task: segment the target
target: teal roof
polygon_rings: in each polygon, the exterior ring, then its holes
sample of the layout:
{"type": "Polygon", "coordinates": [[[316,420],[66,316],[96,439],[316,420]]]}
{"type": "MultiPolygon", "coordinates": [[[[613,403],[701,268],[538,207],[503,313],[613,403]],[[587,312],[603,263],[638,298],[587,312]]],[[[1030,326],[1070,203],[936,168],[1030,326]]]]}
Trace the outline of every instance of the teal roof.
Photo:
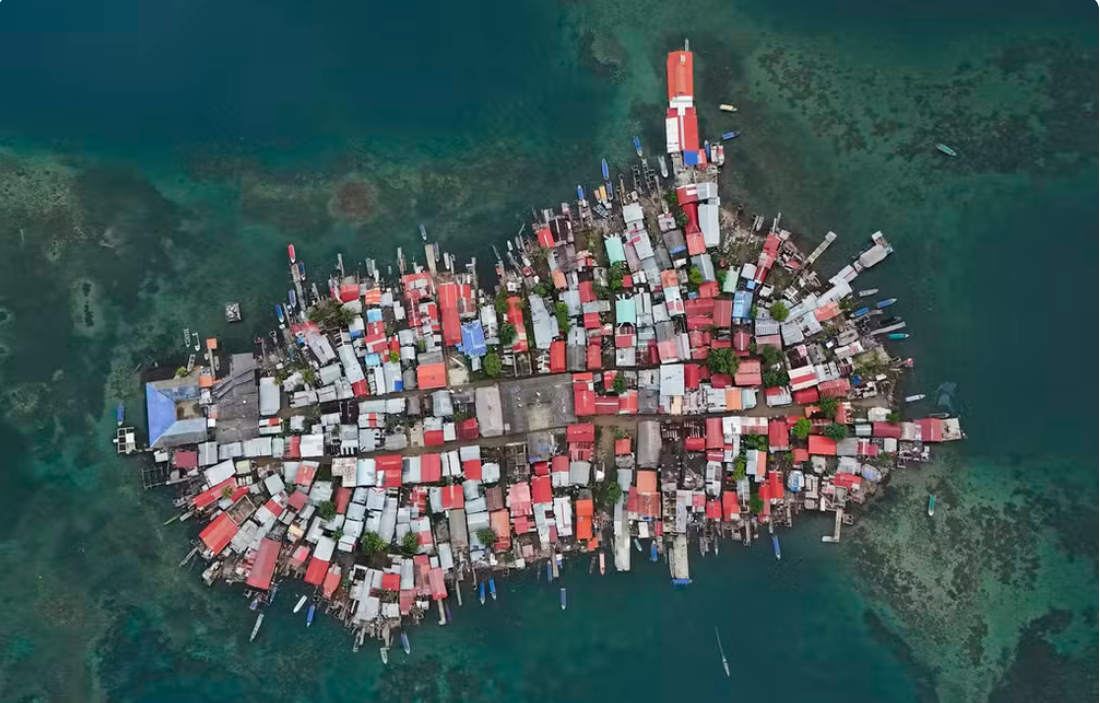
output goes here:
{"type": "Polygon", "coordinates": [[[635,300],[632,296],[625,298],[616,299],[616,320],[617,324],[636,324],[637,317],[635,300]]]}
{"type": "Polygon", "coordinates": [[[605,247],[610,264],[621,263],[625,263],[626,259],[624,247],[622,240],[618,235],[604,239],[605,247]]]}

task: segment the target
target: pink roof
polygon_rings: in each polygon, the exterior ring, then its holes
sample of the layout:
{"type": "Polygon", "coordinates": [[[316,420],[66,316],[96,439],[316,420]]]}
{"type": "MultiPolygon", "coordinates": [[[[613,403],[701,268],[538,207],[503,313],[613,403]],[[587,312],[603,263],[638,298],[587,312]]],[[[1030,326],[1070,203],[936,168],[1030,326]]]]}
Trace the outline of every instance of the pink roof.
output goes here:
{"type": "Polygon", "coordinates": [[[809,435],[808,441],[809,443],[809,452],[811,455],[836,456],[836,441],[821,435],[809,435]]]}
{"type": "Polygon", "coordinates": [[[246,582],[248,586],[265,590],[270,587],[272,576],[274,572],[281,545],[278,541],[266,538],[261,540],[254,562],[246,582]]]}
{"type": "Polygon", "coordinates": [[[939,442],[943,440],[942,424],[941,420],[934,418],[927,418],[914,421],[916,425],[921,431],[921,440],[925,442],[939,442]]]}
{"type": "Polygon", "coordinates": [[[789,429],[786,421],[781,419],[774,419],[769,422],[768,428],[769,430],[769,449],[773,451],[785,451],[790,448],[789,429]]]}
{"type": "Polygon", "coordinates": [[[551,463],[551,473],[565,473],[569,471],[569,457],[562,455],[554,456],[551,463]]]}
{"type": "Polygon", "coordinates": [[[678,97],[694,97],[693,82],[693,54],[689,51],[675,51],[669,53],[666,62],[668,93],[668,97],[670,101],[678,97]]]}
{"type": "Polygon", "coordinates": [[[861,486],[862,479],[860,476],[848,473],[837,473],[834,479],[834,484],[839,487],[849,488],[861,486]]]}
{"type": "Polygon", "coordinates": [[[288,505],[295,510],[300,512],[305,506],[308,500],[308,492],[302,490],[298,490],[291,494],[288,500],[288,505]]]}
{"type": "Polygon", "coordinates": [[[446,369],[444,363],[438,363],[434,364],[423,364],[417,367],[417,379],[419,390],[428,390],[442,388],[446,387],[447,382],[446,377],[446,369]]]}
{"type": "Polygon", "coordinates": [[[716,449],[724,447],[724,438],[721,418],[715,417],[706,419],[706,448],[711,449],[716,449]]]}
{"type": "Polygon", "coordinates": [[[740,362],[734,377],[734,383],[739,386],[756,386],[762,384],[761,364],[759,360],[753,359],[745,359],[740,362]]]}
{"type": "Polygon", "coordinates": [[[172,461],[174,466],[178,468],[187,469],[196,468],[198,465],[198,451],[176,451],[173,455],[172,461]]]}
{"type": "Polygon", "coordinates": [[[872,425],[872,436],[876,437],[900,439],[902,435],[901,425],[885,422],[874,422],[872,425]]]}
{"type": "Polygon", "coordinates": [[[850,382],[844,378],[821,382],[818,386],[821,397],[844,397],[850,389],[850,382]]]}
{"type": "Polygon", "coordinates": [[[577,390],[574,394],[574,411],[577,416],[585,416],[595,414],[595,393],[591,390],[577,390]]]}
{"type": "Polygon", "coordinates": [[[199,536],[208,549],[219,555],[226,547],[239,530],[238,526],[231,520],[228,514],[222,512],[201,531],[199,536]]]}
{"type": "Polygon", "coordinates": [[[524,482],[520,482],[510,486],[508,490],[509,507],[512,517],[532,514],[532,498],[530,484],[524,482]]]}
{"type": "Polygon", "coordinates": [[[577,423],[567,426],[566,438],[568,442],[595,442],[595,425],[592,423],[577,423]]]}
{"type": "Polygon", "coordinates": [[[311,485],[314,479],[318,468],[316,465],[304,463],[300,465],[295,477],[295,484],[308,489],[311,485]]]}

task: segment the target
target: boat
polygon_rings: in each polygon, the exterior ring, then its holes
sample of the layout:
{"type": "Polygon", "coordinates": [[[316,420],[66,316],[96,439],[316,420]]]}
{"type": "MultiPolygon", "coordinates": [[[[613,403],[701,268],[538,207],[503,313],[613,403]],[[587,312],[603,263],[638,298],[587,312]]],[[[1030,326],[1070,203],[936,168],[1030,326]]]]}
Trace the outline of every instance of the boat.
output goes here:
{"type": "Polygon", "coordinates": [[[261,612],[258,615],[253,628],[251,632],[250,638],[250,642],[254,641],[259,631],[263,621],[265,613],[261,612]]]}
{"type": "Polygon", "coordinates": [[[742,132],[739,130],[736,130],[722,134],[722,140],[731,140],[736,138],[741,135],[742,132]]]}
{"type": "Polygon", "coordinates": [[[605,554],[601,551],[599,554],[599,563],[600,571],[601,575],[604,575],[606,570],[605,561],[605,554]]]}
{"type": "Polygon", "coordinates": [[[406,632],[402,631],[400,635],[400,639],[402,644],[402,647],[406,655],[411,654],[411,646],[406,632]]]}
{"type": "Polygon", "coordinates": [[[270,605],[275,601],[278,591],[278,581],[272,585],[267,598],[267,604],[270,605]]]}
{"type": "Polygon", "coordinates": [[[870,312],[870,307],[864,307],[855,311],[852,315],[853,318],[857,318],[865,315],[870,312]]]}
{"type": "Polygon", "coordinates": [[[721,166],[725,163],[724,146],[720,144],[717,144],[712,146],[713,163],[718,166],[721,166]]]}
{"type": "Polygon", "coordinates": [[[296,263],[296,254],[295,247],[291,242],[287,247],[287,251],[289,260],[292,265],[296,263]]]}
{"type": "Polygon", "coordinates": [[[478,583],[478,595],[480,603],[484,605],[486,601],[485,590],[485,583],[478,583]]]}
{"type": "Polygon", "coordinates": [[[638,552],[642,552],[642,546],[640,541],[636,536],[633,540],[633,542],[634,546],[638,552]]]}
{"type": "Polygon", "coordinates": [[[419,224],[419,232],[421,237],[423,241],[427,242],[427,234],[425,226],[423,224],[419,224]]]}
{"type": "Polygon", "coordinates": [[[738,112],[738,108],[733,105],[729,104],[719,104],[719,110],[725,112],[730,113],[734,113],[738,112]]]}
{"type": "Polygon", "coordinates": [[[934,516],[936,498],[934,494],[930,494],[928,502],[927,511],[929,517],[934,516]]]}
{"type": "Polygon", "coordinates": [[[909,338],[910,335],[907,333],[891,333],[887,335],[888,339],[897,340],[901,340],[909,338]]]}
{"type": "Polygon", "coordinates": [[[657,544],[655,539],[651,544],[650,549],[650,562],[658,562],[658,549],[657,544]]]}
{"type": "Polygon", "coordinates": [[[553,574],[552,561],[548,559],[546,567],[546,570],[548,582],[552,582],[553,578],[553,574]]]}
{"type": "Polygon", "coordinates": [[[389,648],[385,646],[380,647],[379,653],[384,665],[388,664],[388,654],[389,648]]]}
{"type": "Polygon", "coordinates": [[[685,587],[691,584],[692,580],[689,578],[677,578],[672,580],[672,585],[676,587],[685,587]]]}
{"type": "Polygon", "coordinates": [[[709,140],[704,140],[704,152],[706,156],[707,162],[712,162],[711,154],[711,150],[709,140]]]}
{"type": "Polygon", "coordinates": [[[773,534],[772,537],[773,549],[777,560],[781,560],[781,553],[780,544],[778,536],[773,534]]]}
{"type": "Polygon", "coordinates": [[[667,163],[665,159],[664,155],[657,155],[658,162],[661,175],[664,178],[668,178],[669,175],[667,163]]]}
{"type": "Polygon", "coordinates": [[[306,623],[307,627],[311,626],[315,616],[316,610],[316,604],[311,603],[307,612],[306,623]]]}
{"type": "Polygon", "coordinates": [[[567,609],[567,593],[566,588],[562,587],[560,590],[560,604],[563,611],[567,609]]]}
{"type": "Polygon", "coordinates": [[[605,184],[606,187],[607,199],[610,200],[614,198],[614,191],[612,183],[609,179],[605,184]]]}
{"type": "Polygon", "coordinates": [[[642,147],[639,136],[633,136],[633,142],[636,152],[639,157],[643,157],[643,152],[642,147]]]}
{"type": "Polygon", "coordinates": [[[905,396],[905,403],[911,403],[919,401],[925,398],[927,396],[924,394],[914,394],[916,395],[905,396]]]}
{"type": "Polygon", "coordinates": [[[731,676],[730,668],[721,642],[719,633],[717,627],[715,627],[715,632],[719,647],[721,656],[722,663],[727,677],[731,676]]]}
{"type": "Polygon", "coordinates": [[[601,163],[602,173],[603,178],[606,182],[610,178],[609,173],[609,168],[606,159],[602,159],[601,163]]]}
{"type": "Polygon", "coordinates": [[[879,288],[872,288],[868,289],[859,290],[857,294],[859,298],[860,297],[869,297],[874,295],[879,292],[879,288]]]}
{"type": "Polygon", "coordinates": [[[297,295],[295,289],[288,289],[288,302],[290,310],[297,307],[297,295]]]}
{"type": "Polygon", "coordinates": [[[893,304],[898,300],[895,298],[890,298],[883,300],[876,303],[875,308],[882,309],[893,304]]]}
{"type": "Polygon", "coordinates": [[[297,262],[298,275],[300,279],[305,279],[305,267],[304,262],[297,262]]]}
{"type": "Polygon", "coordinates": [[[124,421],[124,404],[120,402],[116,407],[116,421],[118,426],[122,425],[124,421]]]}
{"type": "Polygon", "coordinates": [[[585,200],[585,194],[584,190],[582,186],[578,184],[577,187],[577,198],[581,201],[585,200]]]}
{"type": "Polygon", "coordinates": [[[285,317],[283,307],[280,303],[275,305],[275,310],[278,320],[281,326],[285,321],[285,317]]]}
{"type": "Polygon", "coordinates": [[[494,578],[490,577],[488,581],[489,591],[492,599],[497,601],[497,595],[494,578]]]}
{"type": "Polygon", "coordinates": [[[293,610],[295,614],[299,612],[308,600],[308,596],[304,595],[303,594],[297,602],[293,610]]]}
{"type": "Polygon", "coordinates": [[[445,605],[445,610],[447,624],[453,622],[452,613],[449,605],[445,605]]]}
{"type": "Polygon", "coordinates": [[[958,155],[956,151],[950,147],[941,143],[935,145],[936,149],[945,154],[952,157],[956,157],[958,155]]]}

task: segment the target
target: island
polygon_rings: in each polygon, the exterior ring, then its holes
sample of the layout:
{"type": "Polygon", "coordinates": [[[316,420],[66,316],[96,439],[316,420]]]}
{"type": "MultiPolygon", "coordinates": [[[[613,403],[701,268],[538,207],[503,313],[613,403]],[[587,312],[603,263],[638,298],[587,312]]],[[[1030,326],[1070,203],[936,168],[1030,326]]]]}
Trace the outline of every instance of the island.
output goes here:
{"type": "MultiPolygon", "coordinates": [[[[838,235],[830,232],[807,256],[779,222],[722,205],[717,183],[734,130],[700,143],[691,51],[686,46],[667,57],[668,102],[663,153],[651,160],[636,136],[637,161],[620,170],[603,161],[601,179],[577,187],[576,198],[536,213],[498,252],[490,286],[476,259],[462,265],[420,228],[423,251],[396,251],[396,266],[367,259],[309,279],[293,244],[288,247],[289,295],[275,306],[277,325],[250,350],[235,353],[187,328],[180,361],[149,372],[145,385],[148,440],[140,473],[145,487],[172,486],[178,493],[171,522],[200,522],[201,529],[182,565],[201,558],[204,581],[238,583],[257,614],[252,639],[283,583],[307,627],[319,612],[344,622],[357,650],[368,637],[379,639],[384,662],[396,637],[409,652],[408,628],[434,611],[443,626],[465,599],[497,598],[497,579],[530,567],[554,582],[564,558],[587,559],[588,573],[630,572],[633,559],[666,560],[672,587],[689,587],[691,546],[716,556],[723,541],[772,550],[781,559],[780,532],[806,510],[835,514],[835,528],[821,540],[832,544],[893,471],[929,460],[931,445],[964,437],[953,408],[910,418],[925,396],[904,394],[906,322],[893,314],[895,300],[856,281],[893,252],[885,235],[876,231],[856,259],[823,281],[813,266],[838,235]]],[[[126,425],[119,405],[118,452],[138,453],[137,430],[126,425]]],[[[240,320],[241,306],[231,303],[226,319],[240,320]]],[[[567,609],[567,590],[555,594],[567,609]]]]}

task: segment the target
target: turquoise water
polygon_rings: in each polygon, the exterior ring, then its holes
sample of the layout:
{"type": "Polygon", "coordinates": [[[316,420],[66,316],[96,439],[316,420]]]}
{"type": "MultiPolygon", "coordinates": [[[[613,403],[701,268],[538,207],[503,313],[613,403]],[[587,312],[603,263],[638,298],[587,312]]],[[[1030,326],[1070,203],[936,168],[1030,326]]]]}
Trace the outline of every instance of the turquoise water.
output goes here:
{"type": "Polygon", "coordinates": [[[1052,357],[1064,358],[1092,314],[1078,305],[1096,235],[1096,10],[1090,5],[757,2],[497,4],[482,8],[439,3],[382,9],[354,3],[192,3],[171,8],[114,1],[105,6],[11,0],[0,5],[0,245],[0,379],[3,383],[0,478],[7,528],[0,542],[0,700],[498,700],[672,699],[765,696],[779,700],[1087,700],[1096,698],[1096,481],[1092,413],[1076,378],[1040,373],[1052,357]],[[483,609],[469,597],[450,629],[427,624],[412,632],[414,655],[383,668],[372,649],[352,655],[348,637],[328,621],[307,630],[290,615],[293,587],[254,645],[246,643],[252,616],[235,590],[203,587],[196,572],[176,568],[198,526],[160,524],[172,514],[169,494],[139,490],[134,465],[112,457],[113,409],[119,399],[138,407],[138,364],[179,361],[178,330],[185,325],[241,347],[269,326],[271,302],[284,294],[284,246],[291,240],[311,268],[415,244],[421,220],[451,251],[480,255],[518,229],[530,207],[552,206],[599,176],[599,158],[626,164],[635,132],[649,145],[661,140],[664,54],[691,38],[704,132],[745,131],[727,150],[724,201],[772,215],[812,243],[830,229],[841,234],[821,268],[831,273],[882,228],[898,254],[866,278],[896,297],[913,334],[903,351],[917,358],[914,393],[954,381],[969,440],[940,453],[935,466],[902,475],[836,548],[818,543],[832,525],[810,519],[783,536],[784,559],[729,543],[718,558],[694,559],[691,589],[671,592],[663,565],[642,564],[630,575],[587,576],[585,563],[567,568],[570,608],[562,613],[553,588],[521,574],[483,609]],[[246,324],[228,329],[221,320],[225,300],[242,301],[246,324]],[[712,641],[719,625],[736,678],[725,680],[712,641]],[[958,148],[961,158],[945,160],[928,147],[939,140],[958,148]],[[928,491],[939,496],[935,522],[922,515],[928,491]],[[734,120],[716,111],[719,101],[742,107],[734,120]]]}

